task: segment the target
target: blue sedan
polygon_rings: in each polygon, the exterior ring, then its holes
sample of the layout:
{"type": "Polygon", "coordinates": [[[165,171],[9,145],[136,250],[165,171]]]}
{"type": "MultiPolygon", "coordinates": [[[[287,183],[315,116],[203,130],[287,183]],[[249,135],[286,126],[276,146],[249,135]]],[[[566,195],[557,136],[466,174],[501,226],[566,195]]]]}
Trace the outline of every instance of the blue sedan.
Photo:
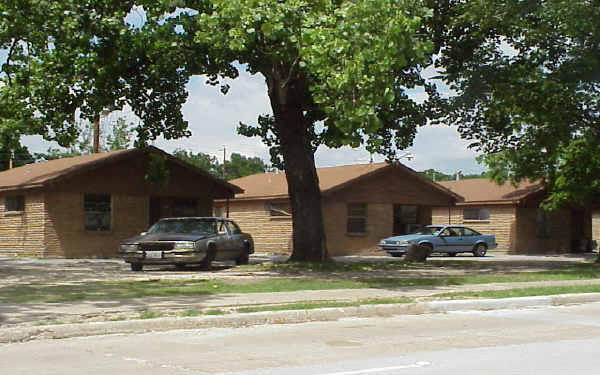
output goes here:
{"type": "Polygon", "coordinates": [[[469,252],[478,257],[484,257],[488,249],[493,249],[497,247],[495,236],[482,234],[468,227],[452,225],[429,225],[412,234],[389,237],[381,240],[378,246],[381,250],[386,252],[393,256],[401,256],[406,253],[410,245],[415,244],[429,248],[431,253],[446,253],[452,257],[458,253],[469,252]]]}

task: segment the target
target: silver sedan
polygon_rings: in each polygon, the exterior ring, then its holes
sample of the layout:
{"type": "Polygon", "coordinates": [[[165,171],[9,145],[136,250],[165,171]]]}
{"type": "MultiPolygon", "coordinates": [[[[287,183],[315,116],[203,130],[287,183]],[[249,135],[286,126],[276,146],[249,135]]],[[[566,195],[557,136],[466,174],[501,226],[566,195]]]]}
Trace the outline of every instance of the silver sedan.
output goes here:
{"type": "Polygon", "coordinates": [[[213,217],[186,217],[182,218],[165,218],[158,221],[146,232],[134,237],[121,241],[119,251],[120,256],[128,263],[133,271],[141,271],[144,265],[174,264],[177,268],[182,268],[189,264],[198,264],[208,267],[213,260],[233,260],[238,264],[247,264],[250,254],[254,252],[254,245],[251,235],[242,232],[235,222],[229,219],[213,217]]]}

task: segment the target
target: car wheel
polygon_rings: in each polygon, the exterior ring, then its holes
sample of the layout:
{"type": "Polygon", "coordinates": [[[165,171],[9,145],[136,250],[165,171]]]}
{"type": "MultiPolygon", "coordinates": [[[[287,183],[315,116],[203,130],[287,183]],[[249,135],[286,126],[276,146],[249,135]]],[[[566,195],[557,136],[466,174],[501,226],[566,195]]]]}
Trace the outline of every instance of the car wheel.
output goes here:
{"type": "Polygon", "coordinates": [[[250,245],[245,243],[243,253],[237,258],[235,260],[236,265],[247,265],[249,262],[250,249],[250,245]]]}
{"type": "Polygon", "coordinates": [[[405,254],[401,253],[388,253],[393,257],[401,257],[405,254]]]}
{"type": "Polygon", "coordinates": [[[246,251],[245,253],[241,255],[237,258],[235,260],[236,265],[245,265],[249,263],[249,255],[246,251]]]}
{"type": "Polygon", "coordinates": [[[426,243],[424,244],[418,245],[427,249],[427,256],[431,256],[431,255],[433,252],[433,246],[431,244],[426,243]]]}
{"type": "Polygon", "coordinates": [[[454,257],[458,254],[455,252],[450,252],[446,254],[448,255],[446,256],[453,257],[454,257]]]}
{"type": "Polygon", "coordinates": [[[137,272],[142,271],[143,267],[143,265],[139,263],[131,263],[130,266],[131,266],[131,270],[137,272]]]}
{"type": "Polygon", "coordinates": [[[215,244],[210,244],[207,250],[207,253],[205,257],[200,264],[201,269],[205,270],[210,269],[212,261],[216,258],[217,250],[215,244]]]}
{"type": "Polygon", "coordinates": [[[487,250],[487,246],[484,244],[481,243],[476,245],[473,251],[473,255],[476,257],[482,257],[486,255],[487,250]]]}
{"type": "Polygon", "coordinates": [[[178,263],[174,265],[177,270],[185,270],[186,268],[186,264],[178,263]]]}

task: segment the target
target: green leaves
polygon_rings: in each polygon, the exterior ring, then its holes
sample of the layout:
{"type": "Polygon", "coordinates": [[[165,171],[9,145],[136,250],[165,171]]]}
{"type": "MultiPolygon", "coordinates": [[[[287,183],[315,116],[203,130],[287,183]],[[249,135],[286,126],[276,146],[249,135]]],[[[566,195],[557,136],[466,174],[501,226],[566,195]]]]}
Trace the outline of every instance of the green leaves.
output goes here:
{"type": "MultiPolygon", "coordinates": [[[[595,143],[599,139],[600,117],[600,25],[597,21],[600,17],[600,1],[575,0],[503,1],[472,0],[465,2],[458,2],[445,9],[448,25],[437,37],[442,52],[437,65],[457,95],[447,101],[445,122],[458,126],[464,138],[473,141],[474,148],[493,154],[485,159],[499,174],[513,180],[544,178],[551,192],[550,200],[554,206],[569,201],[579,203],[584,197],[577,185],[588,186],[596,184],[597,177],[582,172],[588,166],[593,167],[595,158],[575,158],[574,145],[594,149],[594,143],[582,142],[582,137],[595,143]],[[572,159],[583,163],[577,173],[563,161],[572,159]]],[[[593,190],[587,190],[589,199],[593,190]]]]}

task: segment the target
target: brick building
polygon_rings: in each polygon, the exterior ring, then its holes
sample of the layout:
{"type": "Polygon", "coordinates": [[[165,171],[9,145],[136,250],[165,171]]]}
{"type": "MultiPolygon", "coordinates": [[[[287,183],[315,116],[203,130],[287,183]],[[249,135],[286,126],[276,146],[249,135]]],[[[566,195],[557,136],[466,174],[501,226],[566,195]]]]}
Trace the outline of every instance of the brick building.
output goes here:
{"type": "MultiPolygon", "coordinates": [[[[545,211],[539,206],[548,195],[542,183],[524,182],[515,187],[510,183],[499,185],[488,179],[466,179],[462,180],[438,182],[443,186],[464,197],[464,202],[458,202],[455,207],[434,207],[431,220],[435,224],[458,224],[465,225],[481,232],[495,235],[498,243],[498,249],[514,253],[562,253],[589,249],[592,236],[592,216],[590,210],[585,208],[567,207],[550,212],[545,211]]],[[[600,211],[596,220],[600,221],[600,211]]]]}
{"type": "Polygon", "coordinates": [[[119,241],[147,229],[149,225],[161,217],[172,216],[210,216],[213,209],[213,200],[230,198],[243,191],[236,186],[215,178],[202,170],[181,161],[154,147],[124,150],[54,160],[31,164],[0,172],[0,254],[19,254],[41,256],[87,257],[115,257],[119,241]],[[164,166],[169,172],[168,185],[152,184],[146,181],[151,155],[160,155],[165,162],[164,166]]]}
{"type": "MultiPolygon", "coordinates": [[[[323,200],[323,213],[328,252],[333,255],[374,252],[380,239],[395,234],[404,234],[421,225],[431,224],[432,206],[452,206],[463,198],[401,164],[373,163],[323,168],[317,169],[323,200]]],[[[287,182],[284,173],[262,173],[229,181],[245,190],[243,194],[236,194],[235,199],[228,202],[223,201],[215,203],[215,214],[224,216],[228,213],[245,231],[253,236],[257,251],[274,252],[291,252],[292,240],[292,224],[287,182]]]]}

